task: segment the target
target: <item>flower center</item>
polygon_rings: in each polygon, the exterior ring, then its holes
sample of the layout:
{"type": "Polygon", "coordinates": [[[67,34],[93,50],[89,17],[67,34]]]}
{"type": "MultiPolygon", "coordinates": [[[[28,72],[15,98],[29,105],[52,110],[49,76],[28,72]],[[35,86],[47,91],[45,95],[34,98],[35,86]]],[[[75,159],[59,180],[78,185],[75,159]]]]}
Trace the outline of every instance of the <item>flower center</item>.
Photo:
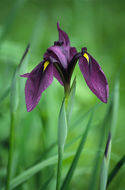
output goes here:
{"type": "Polygon", "coordinates": [[[49,64],[50,64],[49,61],[45,61],[43,66],[43,70],[44,72],[49,64]]]}

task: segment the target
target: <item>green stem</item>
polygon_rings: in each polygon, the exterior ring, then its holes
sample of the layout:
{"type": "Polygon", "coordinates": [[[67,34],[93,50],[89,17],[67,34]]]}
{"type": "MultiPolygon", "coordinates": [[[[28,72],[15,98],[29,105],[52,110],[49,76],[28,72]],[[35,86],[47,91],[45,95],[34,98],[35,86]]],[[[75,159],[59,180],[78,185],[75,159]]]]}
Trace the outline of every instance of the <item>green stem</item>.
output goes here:
{"type": "Polygon", "coordinates": [[[13,151],[14,136],[14,113],[11,113],[11,117],[10,130],[9,146],[8,160],[7,171],[7,179],[6,186],[6,190],[9,190],[10,188],[10,183],[11,173],[12,165],[13,151]]]}
{"type": "Polygon", "coordinates": [[[68,96],[66,101],[66,97],[65,97],[62,103],[58,120],[59,120],[58,123],[59,121],[58,126],[58,160],[57,175],[56,190],[60,190],[61,186],[61,178],[62,170],[63,154],[64,148],[67,135],[67,113],[66,115],[68,100],[68,96]]]}
{"type": "Polygon", "coordinates": [[[56,190],[60,190],[61,182],[61,175],[62,167],[63,153],[63,149],[65,148],[62,147],[58,147],[58,164],[57,173],[57,177],[56,190]]]}

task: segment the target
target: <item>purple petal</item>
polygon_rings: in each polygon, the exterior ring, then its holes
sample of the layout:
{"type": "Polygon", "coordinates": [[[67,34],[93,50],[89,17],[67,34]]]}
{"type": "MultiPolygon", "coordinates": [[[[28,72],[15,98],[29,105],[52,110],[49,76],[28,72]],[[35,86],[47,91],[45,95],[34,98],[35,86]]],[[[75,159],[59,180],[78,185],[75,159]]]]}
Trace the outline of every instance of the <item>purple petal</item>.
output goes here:
{"type": "Polygon", "coordinates": [[[59,61],[64,68],[67,68],[67,57],[63,54],[62,49],[60,46],[50,46],[52,47],[48,48],[48,51],[50,51],[54,53],[57,57],[59,61]]]}
{"type": "Polygon", "coordinates": [[[74,47],[70,47],[70,62],[74,56],[77,52],[76,48],[74,47]]]}
{"type": "Polygon", "coordinates": [[[61,47],[62,47],[62,51],[65,56],[66,56],[68,61],[70,61],[70,41],[68,35],[66,34],[67,33],[62,30],[61,29],[59,25],[59,23],[57,23],[57,27],[59,34],[59,41],[61,42],[62,40],[63,44],[61,47]]]}
{"type": "Polygon", "coordinates": [[[104,74],[104,73],[99,65],[93,57],[89,55],[90,62],[90,66],[88,63],[87,59],[84,57],[80,57],[79,60],[79,66],[82,73],[88,86],[91,90],[102,102],[107,103],[108,95],[108,90],[109,92],[107,80],[104,74]]]}
{"type": "Polygon", "coordinates": [[[50,63],[44,71],[43,70],[43,66],[44,62],[41,63],[35,67],[31,73],[30,73],[26,82],[25,91],[25,95],[27,110],[28,112],[34,109],[40,100],[42,92],[52,83],[53,79],[53,65],[51,64],[50,63]]]}
{"type": "Polygon", "coordinates": [[[57,27],[59,34],[59,41],[62,41],[63,42],[65,46],[70,46],[70,41],[68,35],[62,30],[61,29],[59,25],[59,23],[57,23],[57,27]]]}
{"type": "Polygon", "coordinates": [[[53,67],[53,73],[54,77],[58,80],[61,85],[64,86],[64,85],[61,78],[59,73],[55,67],[53,67]]]}
{"type": "MultiPolygon", "coordinates": [[[[44,55],[44,59],[50,59],[52,63],[57,62],[58,62],[57,57],[53,52],[49,52],[47,51],[44,55]]],[[[53,67],[53,73],[54,77],[58,80],[61,85],[63,85],[63,83],[59,73],[55,67],[54,65],[53,67]]]]}

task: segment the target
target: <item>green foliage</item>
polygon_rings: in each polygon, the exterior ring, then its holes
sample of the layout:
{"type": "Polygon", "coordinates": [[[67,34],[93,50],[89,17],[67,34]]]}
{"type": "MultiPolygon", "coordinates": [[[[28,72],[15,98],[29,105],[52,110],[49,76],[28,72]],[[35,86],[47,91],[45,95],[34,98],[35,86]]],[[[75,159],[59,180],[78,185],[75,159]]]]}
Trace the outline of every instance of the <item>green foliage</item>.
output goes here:
{"type": "MultiPolygon", "coordinates": [[[[0,0],[0,107],[1,105],[0,114],[0,189],[5,189],[7,172],[6,170],[7,166],[9,143],[9,127],[14,124],[15,130],[14,129],[13,153],[11,179],[10,185],[11,189],[24,190],[28,189],[32,190],[37,189],[55,190],[56,186],[58,151],[57,147],[58,141],[61,148],[65,143],[61,172],[61,184],[63,184],[64,180],[68,180],[68,189],[76,189],[80,190],[85,189],[96,190],[101,186],[110,190],[125,189],[124,176],[125,178],[124,155],[124,136],[125,132],[124,121],[125,89],[124,85],[125,67],[125,63],[124,27],[125,13],[124,8],[125,4],[124,1],[119,1],[113,0],[109,2],[101,1],[78,1],[74,0],[64,1],[51,0],[43,1],[38,0],[34,1],[18,0],[13,1],[5,0],[0,0]],[[109,94],[110,98],[107,105],[102,104],[90,91],[87,87],[81,74],[77,66],[75,70],[74,77],[76,76],[77,83],[75,96],[75,87],[73,87],[66,112],[64,105],[61,111],[63,119],[60,120],[60,128],[59,141],[57,132],[58,115],[63,97],[63,89],[59,83],[55,80],[51,86],[43,93],[40,103],[30,114],[26,112],[24,91],[26,79],[20,77],[19,75],[28,72],[42,60],[45,51],[50,46],[58,39],[56,25],[58,20],[61,27],[69,34],[72,46],[76,46],[79,52],[81,47],[87,47],[89,52],[96,58],[104,71],[107,77],[110,89],[109,94]],[[20,67],[20,71],[16,69],[24,52],[26,47],[30,41],[31,46],[30,50],[20,67]],[[104,156],[106,146],[109,133],[111,133],[111,140],[112,148],[107,150],[110,157],[104,156]],[[91,130],[87,126],[89,120],[88,116],[94,111],[94,116],[91,125],[91,130]],[[66,123],[66,116],[68,121],[68,135],[66,123]]],[[[75,86],[75,79],[72,84],[75,86]]]]}
{"type": "Polygon", "coordinates": [[[68,186],[71,180],[74,173],[79,159],[82,152],[82,150],[86,141],[88,133],[88,132],[90,128],[92,118],[92,114],[91,116],[88,123],[86,127],[86,129],[81,138],[81,140],[76,152],[75,156],[74,156],[73,160],[69,169],[62,185],[61,190],[67,189],[68,186]]]}

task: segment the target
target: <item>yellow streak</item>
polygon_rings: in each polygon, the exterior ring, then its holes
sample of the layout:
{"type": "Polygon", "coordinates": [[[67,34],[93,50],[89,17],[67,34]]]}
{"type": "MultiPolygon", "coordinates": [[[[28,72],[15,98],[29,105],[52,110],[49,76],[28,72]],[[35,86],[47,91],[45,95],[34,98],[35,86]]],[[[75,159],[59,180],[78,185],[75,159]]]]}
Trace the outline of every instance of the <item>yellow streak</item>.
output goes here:
{"type": "Polygon", "coordinates": [[[87,53],[83,53],[85,54],[83,55],[86,59],[88,62],[89,64],[89,57],[87,53]]]}
{"type": "Polygon", "coordinates": [[[45,70],[49,64],[49,61],[46,61],[44,64],[43,72],[44,70],[45,72],[45,70]]]}

